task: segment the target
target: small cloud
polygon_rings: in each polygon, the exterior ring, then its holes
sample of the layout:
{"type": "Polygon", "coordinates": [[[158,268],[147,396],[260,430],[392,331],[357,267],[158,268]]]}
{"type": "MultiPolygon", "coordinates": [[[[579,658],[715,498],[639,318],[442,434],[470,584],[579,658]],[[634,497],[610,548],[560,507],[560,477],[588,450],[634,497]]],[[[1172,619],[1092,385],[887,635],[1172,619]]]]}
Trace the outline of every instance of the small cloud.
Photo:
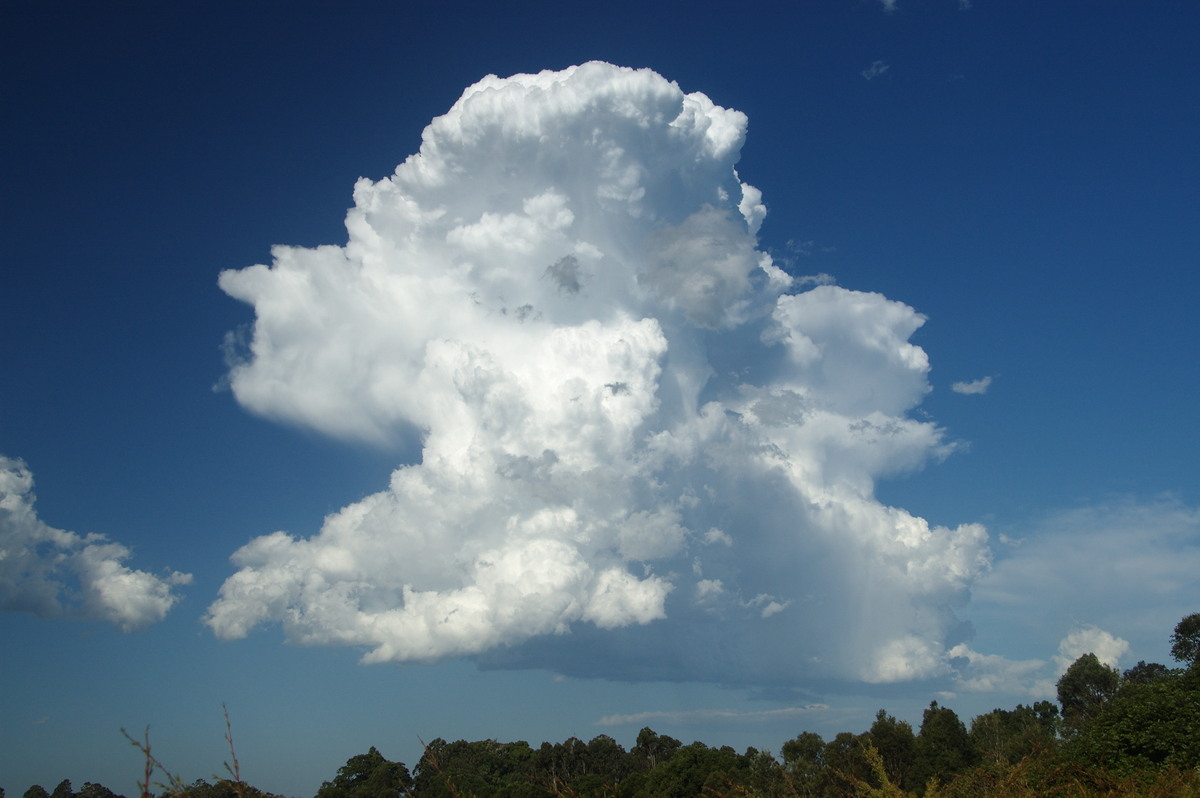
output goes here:
{"type": "Polygon", "coordinates": [[[829,285],[836,285],[836,278],[826,273],[820,273],[815,275],[806,275],[795,278],[795,284],[799,287],[829,285]]]}
{"type": "Polygon", "coordinates": [[[959,0],[958,6],[960,10],[967,10],[971,9],[972,5],[971,0],[959,0]]]}
{"type": "Polygon", "coordinates": [[[861,75],[867,80],[872,80],[884,74],[890,69],[890,65],[881,60],[876,60],[868,67],[861,71],[861,75]]]}
{"type": "Polygon", "coordinates": [[[720,544],[730,548],[733,544],[732,538],[719,528],[712,527],[705,534],[703,540],[707,545],[720,544]]]}
{"type": "Polygon", "coordinates": [[[780,612],[786,608],[790,602],[780,603],[776,601],[770,601],[761,611],[761,618],[767,618],[780,612]]]}
{"type": "Polygon", "coordinates": [[[1128,653],[1131,645],[1125,640],[1097,627],[1089,626],[1074,630],[1060,641],[1058,654],[1053,657],[1060,672],[1065,672],[1079,657],[1092,652],[1103,664],[1116,668],[1121,657],[1128,653]]]}
{"type": "Polygon", "coordinates": [[[951,388],[954,392],[966,395],[981,395],[986,393],[992,382],[992,376],[986,376],[980,379],[972,381],[962,381],[953,383],[951,388]]]}
{"type": "Polygon", "coordinates": [[[954,678],[957,689],[963,692],[1006,692],[1018,695],[1027,695],[1038,699],[1053,696],[1053,690],[1047,687],[1048,681],[1037,677],[1047,662],[1039,659],[1014,660],[998,655],[976,652],[966,644],[960,643],[947,652],[956,671],[954,678]]]}
{"type": "Polygon", "coordinates": [[[894,13],[897,8],[897,0],[881,0],[883,8],[886,13],[894,13]]]}
{"type": "Polygon", "coordinates": [[[23,461],[0,455],[0,610],[28,612],[41,617],[80,617],[110,621],[127,632],[161,620],[178,599],[172,588],[191,583],[192,575],[168,571],[162,577],[126,567],[123,563],[133,552],[127,547],[98,534],[83,535],[50,527],[38,519],[34,508],[33,477],[23,461]]]}

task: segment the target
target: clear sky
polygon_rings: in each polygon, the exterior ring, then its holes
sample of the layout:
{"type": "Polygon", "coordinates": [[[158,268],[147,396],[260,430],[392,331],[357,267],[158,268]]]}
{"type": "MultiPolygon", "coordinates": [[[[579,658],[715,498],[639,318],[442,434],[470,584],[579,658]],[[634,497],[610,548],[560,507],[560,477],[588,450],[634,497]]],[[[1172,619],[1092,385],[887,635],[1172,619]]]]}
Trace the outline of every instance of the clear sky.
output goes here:
{"type": "Polygon", "coordinates": [[[308,797],[350,757],[372,746],[413,766],[423,738],[560,741],[609,734],[628,747],[643,725],[684,740],[774,749],[802,731],[863,731],[880,707],[916,724],[931,699],[971,715],[1049,697],[1064,666],[1089,649],[1120,667],[1169,659],[1167,637],[1180,617],[1200,609],[1200,339],[1195,330],[1200,244],[1200,85],[1195,64],[1200,11],[1193,2],[999,2],[991,0],[847,0],[821,3],[6,3],[0,13],[4,135],[0,332],[0,784],[11,796],[67,778],[132,794],[141,763],[119,731],[150,729],[155,753],[187,781],[224,772],[222,703],[229,708],[244,775],[267,791],[308,797]]]}

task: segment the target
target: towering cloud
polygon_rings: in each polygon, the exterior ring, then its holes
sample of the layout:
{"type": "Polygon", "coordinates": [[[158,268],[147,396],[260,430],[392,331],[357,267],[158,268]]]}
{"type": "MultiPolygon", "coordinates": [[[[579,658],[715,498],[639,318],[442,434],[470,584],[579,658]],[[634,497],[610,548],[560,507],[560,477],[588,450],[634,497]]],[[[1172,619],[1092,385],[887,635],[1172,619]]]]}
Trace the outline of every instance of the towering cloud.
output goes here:
{"type": "Polygon", "coordinates": [[[38,519],[34,506],[32,474],[22,461],[0,455],[0,610],[26,611],[44,617],[68,615],[109,621],[128,631],[161,620],[178,599],[171,587],[191,582],[190,575],[175,572],[163,577],[128,568],[122,563],[132,554],[127,547],[96,534],[84,536],[48,526],[38,519]]]}
{"type": "Polygon", "coordinates": [[[424,130],[421,147],[386,180],[357,182],[345,246],[274,249],[274,263],[221,273],[221,289],[255,308],[253,338],[228,375],[236,400],[256,413],[342,437],[387,445],[414,427],[422,432],[421,459],[397,467],[387,489],[342,508],[309,538],[278,532],[255,539],[232,556],[236,567],[206,617],[216,635],[235,639],[262,622],[279,622],[294,643],[362,646],[369,662],[425,660],[468,654],[508,667],[535,664],[600,675],[789,681],[812,677],[891,682],[946,674],[963,626],[953,613],[990,560],[986,533],[978,524],[941,529],[874,498],[875,480],[913,470],[951,451],[937,426],[908,415],[928,391],[926,354],[908,339],[926,321],[916,310],[878,295],[791,278],[757,247],[756,233],[766,214],[760,193],[735,172],[748,120],[651,72],[591,63],[559,72],[484,78],[424,130]]]}

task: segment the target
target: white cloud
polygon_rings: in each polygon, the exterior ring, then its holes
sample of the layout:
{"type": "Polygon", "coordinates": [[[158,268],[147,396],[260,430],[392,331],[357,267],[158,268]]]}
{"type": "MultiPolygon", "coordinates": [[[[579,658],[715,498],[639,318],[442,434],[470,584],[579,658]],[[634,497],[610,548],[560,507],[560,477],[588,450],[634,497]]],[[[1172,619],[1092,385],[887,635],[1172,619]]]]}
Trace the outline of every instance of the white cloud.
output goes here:
{"type": "Polygon", "coordinates": [[[881,0],[881,3],[885,12],[888,13],[893,13],[897,8],[897,0],[881,0]]]}
{"type": "Polygon", "coordinates": [[[561,71],[482,80],[425,130],[420,148],[384,180],[358,182],[345,246],[274,249],[274,263],[221,274],[221,288],[255,307],[254,337],[228,378],[237,401],[256,413],[343,437],[386,445],[409,424],[424,431],[421,458],[396,468],[388,489],[344,507],[308,538],[276,531],[244,546],[206,619],[216,635],[236,639],[263,622],[279,623],[293,642],[360,646],[371,663],[475,655],[497,666],[537,665],[574,673],[661,678],[899,680],[940,673],[968,590],[991,561],[985,530],[977,524],[941,528],[874,499],[875,480],[917,469],[952,452],[936,425],[908,417],[929,390],[927,355],[908,339],[926,320],[916,310],[877,294],[795,281],[758,249],[754,233],[766,213],[759,194],[735,173],[747,119],[655,74],[593,63],[561,71]]]}
{"type": "Polygon", "coordinates": [[[72,616],[110,621],[128,632],[162,619],[178,599],[171,587],[191,582],[190,575],[175,572],[163,577],[127,568],[123,563],[132,553],[127,547],[96,534],[84,536],[48,526],[38,519],[34,508],[33,477],[23,461],[0,455],[0,610],[29,612],[42,617],[72,616]]]}
{"type": "Polygon", "coordinates": [[[992,571],[975,584],[973,605],[977,611],[1001,616],[1020,615],[1055,628],[1092,623],[1115,631],[1124,637],[1165,641],[1175,623],[1194,608],[1200,573],[1200,510],[1169,496],[1149,500],[1119,499],[1049,515],[1027,527],[1018,545],[1001,552],[992,571]]]}
{"type": "Polygon", "coordinates": [[[992,640],[1006,638],[1038,658],[1016,660],[981,654],[961,643],[949,652],[958,690],[1054,699],[1056,681],[1078,657],[1091,651],[1102,661],[1115,667],[1136,659],[1164,660],[1168,636],[1177,620],[1194,610],[1200,571],[1200,511],[1166,495],[1152,500],[1121,499],[1051,514],[1029,525],[1018,540],[1002,534],[992,570],[975,581],[969,611],[973,621],[992,640]]]}
{"type": "Polygon", "coordinates": [[[986,393],[991,384],[992,380],[992,376],[987,376],[973,381],[962,381],[953,383],[951,387],[952,391],[960,394],[969,395],[981,395],[986,393]]]}
{"type": "Polygon", "coordinates": [[[968,645],[960,643],[947,652],[951,658],[966,660],[966,665],[959,668],[955,676],[955,685],[957,689],[968,692],[993,693],[1003,693],[1013,695],[1023,695],[1038,699],[1052,698],[1054,694],[1053,681],[1047,679],[1043,673],[1047,663],[1042,659],[1013,660],[1000,655],[984,654],[972,650],[968,645]]]}
{"type": "MultiPolygon", "coordinates": [[[[866,68],[862,70],[860,74],[867,80],[872,80],[886,73],[891,68],[888,64],[881,60],[876,60],[866,68]]],[[[890,11],[894,6],[894,2],[891,8],[887,9],[890,11]]]]}
{"type": "Polygon", "coordinates": [[[1119,665],[1121,657],[1127,654],[1130,647],[1128,641],[1117,637],[1108,632],[1096,627],[1083,627],[1072,631],[1060,641],[1058,654],[1054,658],[1060,675],[1066,671],[1079,657],[1092,652],[1102,664],[1115,668],[1119,665]]]}

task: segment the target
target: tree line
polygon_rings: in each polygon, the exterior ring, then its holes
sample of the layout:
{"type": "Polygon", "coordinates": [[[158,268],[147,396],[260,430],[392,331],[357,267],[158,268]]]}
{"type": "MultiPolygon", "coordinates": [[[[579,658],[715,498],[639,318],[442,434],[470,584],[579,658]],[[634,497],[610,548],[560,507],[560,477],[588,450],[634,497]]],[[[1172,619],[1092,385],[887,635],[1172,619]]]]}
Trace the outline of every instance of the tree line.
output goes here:
{"type": "MultiPolygon", "coordinates": [[[[1057,682],[1057,703],[1042,701],[978,715],[967,726],[951,708],[931,702],[917,730],[881,709],[866,733],[839,733],[830,740],[806,731],[783,744],[778,757],[767,751],[689,744],[644,727],[629,751],[607,735],[532,746],[526,742],[432,740],[411,771],[404,763],[388,760],[374,747],[349,759],[316,793],[315,798],[678,798],[741,796],[748,798],[854,798],[858,796],[945,798],[985,796],[1200,796],[1200,612],[1181,619],[1170,638],[1177,668],[1143,661],[1122,673],[1100,661],[1093,652],[1079,657],[1057,682]]],[[[247,785],[238,775],[236,753],[228,778],[183,783],[171,776],[156,796],[151,791],[151,772],[162,766],[149,755],[149,745],[130,740],[146,755],[146,780],[139,783],[142,798],[282,798],[247,785]]],[[[23,798],[121,798],[99,784],[86,783],[78,793],[64,780],[50,793],[37,784],[28,789],[23,798]]]]}

